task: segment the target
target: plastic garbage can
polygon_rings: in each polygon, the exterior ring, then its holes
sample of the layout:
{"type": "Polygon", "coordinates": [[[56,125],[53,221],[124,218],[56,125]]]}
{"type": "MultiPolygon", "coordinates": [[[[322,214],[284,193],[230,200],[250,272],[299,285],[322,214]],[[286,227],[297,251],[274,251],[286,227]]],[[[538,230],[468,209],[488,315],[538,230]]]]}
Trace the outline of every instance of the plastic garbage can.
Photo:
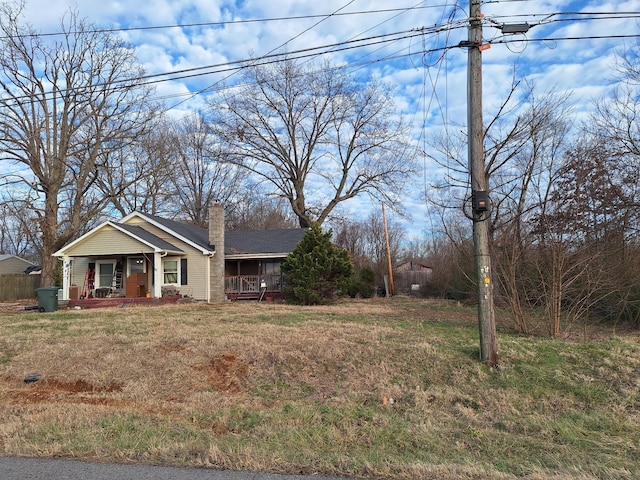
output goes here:
{"type": "Polygon", "coordinates": [[[59,287],[54,286],[52,287],[44,287],[35,289],[38,299],[38,310],[41,312],[50,312],[57,311],[58,307],[58,295],[59,287]]]}

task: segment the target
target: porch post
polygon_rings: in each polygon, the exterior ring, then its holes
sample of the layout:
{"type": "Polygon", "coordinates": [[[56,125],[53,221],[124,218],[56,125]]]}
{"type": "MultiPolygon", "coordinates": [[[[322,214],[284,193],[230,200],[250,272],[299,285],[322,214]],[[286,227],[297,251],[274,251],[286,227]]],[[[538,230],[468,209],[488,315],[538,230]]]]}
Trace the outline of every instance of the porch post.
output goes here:
{"type": "Polygon", "coordinates": [[[242,287],[241,266],[241,261],[237,259],[236,264],[236,275],[235,284],[237,285],[236,289],[238,294],[242,293],[242,287]]]}
{"type": "Polygon", "coordinates": [[[69,292],[71,272],[71,261],[69,256],[62,256],[62,264],[63,262],[62,269],[63,272],[62,277],[63,282],[62,288],[63,292],[62,293],[62,300],[69,300],[69,292]]]}
{"type": "Polygon", "coordinates": [[[162,277],[162,267],[163,269],[162,260],[162,255],[158,252],[154,252],[154,269],[153,273],[154,277],[153,292],[153,298],[159,298],[163,295],[161,293],[162,277]]]}

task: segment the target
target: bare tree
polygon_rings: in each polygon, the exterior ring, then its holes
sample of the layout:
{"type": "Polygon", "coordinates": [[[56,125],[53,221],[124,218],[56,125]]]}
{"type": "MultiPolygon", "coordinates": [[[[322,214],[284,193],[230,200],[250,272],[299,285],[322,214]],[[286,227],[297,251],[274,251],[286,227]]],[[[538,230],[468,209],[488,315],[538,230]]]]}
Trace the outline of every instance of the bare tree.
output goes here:
{"type": "MultiPolygon", "coordinates": [[[[381,214],[373,212],[364,220],[355,222],[344,219],[334,222],[337,228],[333,228],[336,245],[346,250],[350,253],[355,264],[360,267],[370,267],[374,272],[379,286],[383,283],[384,276],[388,274],[388,261],[384,225],[381,214]]],[[[398,262],[402,254],[401,246],[406,233],[403,227],[398,222],[388,221],[389,247],[392,265],[398,262]]]]}
{"type": "Polygon", "coordinates": [[[366,193],[396,207],[403,186],[414,174],[413,149],[409,146],[404,126],[397,116],[388,89],[374,81],[364,84],[356,82],[340,70],[328,64],[319,69],[309,64],[299,65],[289,59],[272,65],[250,66],[245,71],[245,83],[225,93],[224,98],[212,105],[215,122],[229,149],[229,159],[271,185],[273,192],[287,199],[301,226],[308,227],[314,222],[322,224],[338,204],[366,193]]]}
{"type": "Polygon", "coordinates": [[[172,124],[163,117],[159,116],[154,121],[154,128],[142,133],[132,143],[111,154],[109,163],[110,168],[104,170],[97,178],[97,186],[111,205],[122,217],[134,211],[170,217],[176,214],[174,199],[175,193],[172,187],[172,177],[176,175],[175,163],[177,147],[174,142],[172,124]]]}
{"type": "Polygon", "coordinates": [[[502,141],[495,143],[492,150],[494,214],[492,224],[493,242],[496,253],[496,271],[504,294],[511,309],[515,326],[519,331],[529,332],[525,313],[526,299],[529,294],[530,280],[527,270],[530,262],[534,239],[531,219],[539,212],[541,199],[545,196],[553,177],[561,162],[562,151],[567,145],[566,137],[572,126],[568,120],[571,110],[570,96],[551,91],[538,96],[533,86],[527,84],[526,106],[513,122],[519,128],[510,128],[507,135],[502,141]],[[506,147],[509,153],[503,157],[499,151],[506,147]]]}
{"type": "MultiPolygon", "coordinates": [[[[532,240],[530,219],[539,209],[541,192],[548,188],[549,175],[557,166],[565,138],[571,126],[568,119],[571,108],[570,95],[559,94],[553,90],[537,96],[534,84],[514,81],[504,100],[490,118],[485,127],[484,136],[486,176],[489,182],[491,195],[490,243],[495,266],[494,285],[499,285],[500,289],[496,291],[496,299],[505,298],[512,310],[515,325],[518,330],[527,331],[523,301],[528,294],[523,288],[526,279],[524,274],[532,240]]],[[[438,138],[433,147],[441,154],[440,164],[446,168],[446,175],[436,192],[445,192],[449,195],[431,200],[447,209],[461,209],[470,217],[469,172],[460,148],[466,138],[438,138]]],[[[444,215],[445,221],[457,224],[456,219],[450,215],[444,215]]]]}
{"type": "Polygon", "coordinates": [[[195,225],[206,227],[208,223],[208,210],[213,203],[220,202],[224,205],[230,204],[241,189],[246,173],[237,166],[225,161],[221,145],[216,142],[211,126],[201,114],[185,117],[175,125],[171,137],[176,148],[175,159],[171,167],[173,197],[178,209],[178,215],[195,225]]]}
{"type": "Polygon", "coordinates": [[[624,232],[627,222],[627,213],[624,207],[625,197],[623,190],[616,179],[616,161],[608,155],[608,148],[601,138],[581,137],[565,155],[565,159],[550,189],[550,193],[541,213],[535,220],[538,234],[536,242],[539,247],[540,289],[544,294],[543,299],[550,316],[550,333],[554,336],[559,335],[563,311],[572,312],[586,312],[604,296],[611,295],[610,280],[614,274],[609,268],[617,263],[618,252],[624,251],[624,232]]]}
{"type": "Polygon", "coordinates": [[[37,232],[34,228],[35,222],[34,215],[28,206],[28,201],[21,201],[21,199],[5,199],[0,205],[0,254],[10,254],[19,256],[34,263],[40,263],[39,253],[39,239],[37,232]]]}
{"type": "Polygon", "coordinates": [[[35,199],[33,206],[42,238],[42,283],[53,284],[55,261],[51,255],[76,235],[86,223],[97,216],[109,200],[95,186],[98,177],[110,168],[115,153],[150,128],[153,116],[148,103],[150,91],[137,85],[141,72],[135,62],[132,50],[113,34],[87,24],[72,10],[61,19],[61,35],[56,39],[40,35],[21,20],[22,4],[1,4],[0,9],[0,89],[2,93],[0,121],[0,148],[2,164],[17,166],[3,180],[3,185],[28,191],[26,196],[35,199]]]}
{"type": "Polygon", "coordinates": [[[607,146],[607,166],[615,182],[622,190],[617,207],[624,216],[619,219],[619,231],[615,243],[619,248],[608,248],[607,253],[617,252],[617,259],[607,255],[608,265],[614,265],[614,274],[612,284],[616,285],[611,295],[607,297],[608,305],[600,304],[597,309],[608,318],[629,320],[640,328],[640,293],[637,287],[640,281],[640,262],[640,191],[640,126],[637,121],[640,114],[640,45],[636,44],[622,51],[616,66],[619,83],[618,87],[611,95],[596,102],[596,109],[586,127],[592,136],[602,139],[602,143],[607,146]]]}
{"type": "Polygon", "coordinates": [[[253,184],[246,184],[241,191],[237,192],[235,201],[225,205],[225,221],[227,230],[255,230],[286,229],[298,227],[297,217],[291,213],[287,203],[284,199],[278,197],[274,198],[261,191],[260,186],[253,184]]]}

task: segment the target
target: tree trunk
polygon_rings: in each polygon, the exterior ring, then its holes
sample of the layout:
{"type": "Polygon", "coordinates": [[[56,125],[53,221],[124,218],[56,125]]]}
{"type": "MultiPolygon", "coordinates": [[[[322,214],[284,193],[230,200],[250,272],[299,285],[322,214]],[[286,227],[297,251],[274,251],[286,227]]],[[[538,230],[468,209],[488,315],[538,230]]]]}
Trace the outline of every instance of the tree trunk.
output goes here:
{"type": "Polygon", "coordinates": [[[559,336],[560,332],[561,313],[563,288],[563,260],[562,262],[563,251],[561,245],[555,245],[553,248],[552,274],[551,299],[550,298],[551,327],[550,332],[553,337],[559,336]]]}
{"type": "Polygon", "coordinates": [[[57,224],[58,213],[57,198],[57,190],[54,194],[47,194],[45,201],[45,212],[44,217],[41,221],[42,236],[41,273],[41,287],[55,286],[55,280],[56,260],[52,255],[57,249],[58,239],[57,224]]]}

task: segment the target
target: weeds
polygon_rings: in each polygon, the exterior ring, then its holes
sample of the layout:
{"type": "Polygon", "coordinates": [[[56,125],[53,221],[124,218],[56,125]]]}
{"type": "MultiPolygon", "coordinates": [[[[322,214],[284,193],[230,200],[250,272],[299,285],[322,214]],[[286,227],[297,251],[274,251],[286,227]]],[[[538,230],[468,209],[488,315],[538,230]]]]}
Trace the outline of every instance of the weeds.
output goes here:
{"type": "Polygon", "coordinates": [[[618,337],[585,344],[499,333],[501,370],[489,370],[477,361],[477,328],[473,310],[455,304],[396,298],[390,300],[352,301],[333,306],[298,307],[276,304],[237,303],[221,305],[188,305],[19,315],[0,319],[0,454],[37,455],[271,471],[385,478],[503,479],[523,477],[565,479],[638,478],[640,411],[640,344],[638,336],[618,337]],[[43,380],[27,385],[21,379],[37,370],[43,380]]]}

